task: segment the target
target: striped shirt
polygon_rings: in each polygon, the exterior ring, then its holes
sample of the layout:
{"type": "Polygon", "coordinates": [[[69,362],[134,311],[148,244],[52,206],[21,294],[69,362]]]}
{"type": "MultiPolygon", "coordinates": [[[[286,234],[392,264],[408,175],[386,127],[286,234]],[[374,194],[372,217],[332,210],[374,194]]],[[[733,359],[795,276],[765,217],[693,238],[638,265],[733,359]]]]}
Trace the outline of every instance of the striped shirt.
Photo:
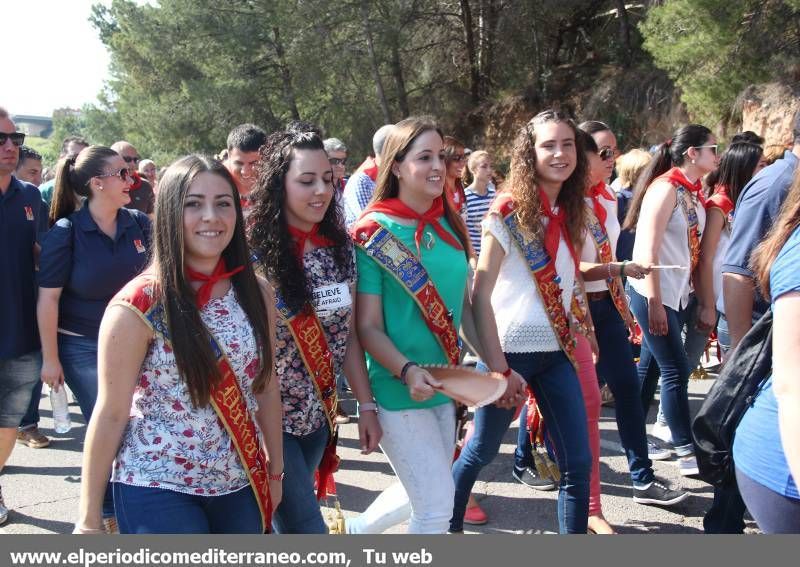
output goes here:
{"type": "Polygon", "coordinates": [[[473,192],[474,184],[465,188],[466,204],[464,217],[468,231],[469,236],[476,255],[480,254],[481,240],[481,222],[487,214],[496,194],[495,188],[493,184],[489,182],[486,195],[481,195],[477,193],[473,192]]]}

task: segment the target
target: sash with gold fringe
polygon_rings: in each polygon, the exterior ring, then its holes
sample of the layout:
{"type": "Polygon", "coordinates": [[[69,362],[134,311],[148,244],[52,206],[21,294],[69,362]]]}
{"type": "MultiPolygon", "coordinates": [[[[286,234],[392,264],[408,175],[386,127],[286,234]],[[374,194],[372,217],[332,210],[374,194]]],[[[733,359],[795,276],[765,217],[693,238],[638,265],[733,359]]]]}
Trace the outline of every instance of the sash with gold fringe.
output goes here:
{"type": "Polygon", "coordinates": [[[426,324],[440,344],[450,364],[458,364],[460,357],[460,340],[453,322],[453,315],[438,292],[433,281],[417,256],[387,229],[374,220],[363,218],[355,226],[352,231],[356,244],[399,282],[416,303],[426,324]]]}
{"type": "Polygon", "coordinates": [[[688,226],[687,230],[690,254],[690,273],[693,273],[699,261],[701,239],[700,235],[698,215],[689,191],[681,185],[679,183],[676,187],[678,201],[687,220],[688,226]]]}
{"type": "Polygon", "coordinates": [[[340,459],[336,453],[338,434],[335,420],[338,403],[336,384],[336,376],[333,364],[333,357],[327,342],[324,329],[313,308],[309,306],[298,312],[293,312],[276,291],[276,305],[278,312],[287,325],[297,346],[306,370],[311,377],[318,397],[324,408],[330,432],[330,437],[318,469],[317,492],[317,500],[321,499],[334,492],[332,485],[332,474],[337,470],[340,459]]]}
{"type": "MultiPolygon", "coordinates": [[[[220,383],[212,389],[210,402],[218,418],[229,435],[247,476],[257,501],[262,521],[263,532],[268,533],[271,529],[272,505],[269,489],[268,468],[268,460],[258,436],[257,429],[245,401],[238,382],[228,359],[215,337],[211,333],[211,347],[217,359],[218,369],[222,379],[220,383]]],[[[155,302],[155,283],[151,275],[143,275],[132,280],[114,299],[113,304],[125,306],[138,315],[153,332],[159,334],[168,346],[171,343],[162,305],[155,302]]]]}
{"type": "MultiPolygon", "coordinates": [[[[563,351],[577,369],[578,365],[574,354],[576,343],[570,327],[568,316],[562,301],[562,290],[560,286],[561,279],[556,270],[555,259],[551,259],[545,249],[543,239],[533,239],[525,236],[519,228],[515,212],[516,206],[510,195],[502,195],[497,197],[491,207],[491,211],[499,214],[512,236],[528,266],[545,307],[548,318],[558,341],[563,351]]],[[[584,310],[576,303],[574,295],[571,304],[571,312],[576,318],[580,322],[585,315],[584,310]]]]}

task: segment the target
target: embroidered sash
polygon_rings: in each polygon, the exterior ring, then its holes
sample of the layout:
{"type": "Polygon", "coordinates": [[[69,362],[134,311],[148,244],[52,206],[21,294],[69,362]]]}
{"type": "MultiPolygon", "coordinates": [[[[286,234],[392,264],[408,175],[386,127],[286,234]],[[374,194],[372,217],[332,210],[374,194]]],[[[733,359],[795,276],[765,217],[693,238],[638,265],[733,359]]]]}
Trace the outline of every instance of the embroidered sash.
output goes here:
{"type": "Polygon", "coordinates": [[[398,281],[416,303],[426,324],[440,344],[450,364],[458,364],[460,357],[460,340],[453,322],[453,315],[438,292],[431,278],[416,255],[388,230],[374,220],[365,217],[357,223],[353,229],[353,237],[357,245],[398,281]]]}
{"type": "MultiPolygon", "coordinates": [[[[211,347],[217,359],[218,369],[223,380],[212,390],[210,402],[219,419],[232,441],[256,498],[261,516],[264,533],[271,531],[272,504],[269,491],[268,462],[251,415],[248,409],[238,382],[226,354],[212,334],[211,347]]],[[[167,344],[171,345],[168,329],[163,311],[163,306],[155,302],[154,283],[151,277],[137,277],[115,298],[113,303],[123,305],[137,314],[153,332],[159,334],[167,344]]]]}
{"type": "Polygon", "coordinates": [[[329,493],[331,484],[330,478],[337,469],[340,460],[336,452],[338,433],[335,420],[338,401],[336,386],[336,376],[333,364],[333,358],[325,336],[324,329],[312,306],[300,312],[293,312],[276,291],[276,305],[278,312],[287,325],[294,340],[308,374],[312,377],[317,395],[324,408],[330,432],[329,441],[318,470],[317,498],[322,499],[329,493]]]}
{"type": "MultiPolygon", "coordinates": [[[[502,195],[497,197],[490,210],[499,213],[512,236],[528,266],[545,307],[552,328],[562,349],[577,370],[578,365],[574,355],[576,344],[562,300],[562,290],[560,286],[561,279],[556,270],[554,259],[550,258],[545,249],[542,239],[531,239],[523,235],[518,226],[515,212],[516,206],[509,195],[502,195]]],[[[583,321],[586,315],[573,296],[571,304],[571,312],[579,324],[583,321]]]]}
{"type": "MultiPolygon", "coordinates": [[[[596,216],[591,207],[587,207],[586,220],[586,227],[595,245],[599,257],[600,263],[607,264],[614,261],[614,257],[607,232],[604,226],[596,216]]],[[[629,329],[633,330],[633,318],[630,312],[621,277],[617,276],[606,280],[612,300],[621,317],[629,329]]]]}
{"type": "Polygon", "coordinates": [[[687,230],[690,255],[690,273],[693,273],[699,261],[700,247],[700,236],[699,223],[696,209],[690,193],[686,188],[679,184],[676,187],[678,201],[687,220],[688,226],[687,230]]]}

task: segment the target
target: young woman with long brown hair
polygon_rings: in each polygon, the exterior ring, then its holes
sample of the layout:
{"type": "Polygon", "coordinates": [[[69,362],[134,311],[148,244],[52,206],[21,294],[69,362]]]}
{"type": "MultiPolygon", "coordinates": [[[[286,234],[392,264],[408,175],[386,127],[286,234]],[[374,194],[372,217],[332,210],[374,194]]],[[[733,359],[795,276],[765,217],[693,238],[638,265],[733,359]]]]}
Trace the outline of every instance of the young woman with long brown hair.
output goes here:
{"type": "Polygon", "coordinates": [[[359,433],[362,452],[369,453],[377,447],[381,432],[364,363],[364,356],[355,332],[355,268],[352,241],[345,230],[334,191],[332,167],[322,141],[315,132],[290,130],[272,133],[261,148],[260,172],[250,199],[250,245],[258,260],[257,264],[274,286],[278,300],[276,366],[279,378],[283,411],[282,429],[285,472],[283,501],[276,511],[274,525],[277,533],[327,533],[318,502],[326,488],[326,481],[335,463],[337,395],[334,377],[344,373],[359,404],[359,433]],[[315,472],[319,470],[319,485],[315,491],[315,472]]]}
{"type": "MultiPolygon", "coordinates": [[[[509,376],[510,388],[529,386],[533,390],[553,441],[561,474],[558,503],[559,532],[564,533],[586,533],[587,526],[591,461],[585,408],[576,370],[574,329],[570,317],[575,291],[579,285],[577,244],[581,242],[584,219],[584,191],[587,169],[586,158],[573,121],[558,111],[549,110],[540,113],[524,126],[517,136],[512,154],[508,190],[497,197],[483,225],[483,239],[473,290],[473,304],[479,336],[484,349],[483,361],[491,369],[509,376]]],[[[451,531],[459,531],[468,495],[480,469],[494,458],[515,411],[488,405],[478,410],[484,418],[476,417],[475,433],[453,467],[457,488],[451,531]]]]}
{"type": "Polygon", "coordinates": [[[107,308],[99,333],[99,391],[97,405],[86,435],[77,533],[94,533],[100,530],[102,495],[113,463],[114,500],[121,533],[263,533],[269,529],[272,508],[280,503],[283,459],[280,431],[281,411],[279,389],[273,370],[274,295],[268,283],[255,277],[245,237],[243,215],[234,180],[222,164],[196,155],[176,161],[164,175],[157,198],[154,235],[154,254],[151,267],[124,287],[107,308]]]}
{"type": "MultiPolygon", "coordinates": [[[[692,276],[700,257],[700,239],[705,223],[704,198],[702,192],[702,177],[717,168],[717,145],[711,130],[701,125],[690,124],[679,128],[672,137],[660,146],[656,155],[640,178],[623,227],[637,231],[633,251],[633,261],[642,266],[667,265],[666,269],[654,269],[641,280],[627,280],[631,309],[643,332],[643,348],[652,353],[661,371],[661,390],[662,404],[683,475],[697,474],[690,424],[688,396],[688,380],[691,372],[681,331],[687,321],[692,276]]],[[[650,358],[643,354],[638,369],[644,399],[648,400],[654,388],[646,383],[650,358]]]]}
{"type": "Polygon", "coordinates": [[[467,274],[469,242],[463,222],[446,198],[444,139],[436,123],[424,118],[409,118],[396,124],[384,144],[375,197],[352,230],[357,246],[358,277],[358,333],[365,350],[371,385],[378,405],[378,417],[383,431],[382,446],[404,490],[396,486],[380,496],[360,518],[348,522],[348,532],[375,532],[387,528],[389,514],[401,522],[406,517],[402,504],[407,497],[411,514],[409,533],[445,533],[452,514],[454,487],[451,467],[455,442],[456,415],[453,402],[437,390],[441,384],[423,366],[430,364],[457,364],[459,360],[458,330],[461,326],[474,339],[471,308],[467,291],[467,274]],[[416,295],[417,285],[427,282],[416,295]]]}

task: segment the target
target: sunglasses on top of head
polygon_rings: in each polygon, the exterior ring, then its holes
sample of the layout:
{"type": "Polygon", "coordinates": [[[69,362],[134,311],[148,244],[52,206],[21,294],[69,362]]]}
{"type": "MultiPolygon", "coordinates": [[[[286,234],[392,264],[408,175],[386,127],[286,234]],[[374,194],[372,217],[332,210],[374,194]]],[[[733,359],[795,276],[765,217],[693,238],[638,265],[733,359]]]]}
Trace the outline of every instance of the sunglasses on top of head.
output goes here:
{"type": "Polygon", "coordinates": [[[25,137],[25,133],[20,132],[16,132],[10,133],[0,132],[0,146],[4,145],[9,138],[14,146],[19,147],[24,144],[25,137]]]}
{"type": "Polygon", "coordinates": [[[111,177],[119,177],[123,182],[127,180],[131,176],[127,168],[123,168],[118,171],[110,173],[107,173],[95,176],[100,178],[111,177]]]}
{"type": "MultiPolygon", "coordinates": [[[[713,145],[709,145],[691,146],[694,148],[699,150],[704,148],[708,148],[712,150],[712,151],[716,156],[718,145],[716,144],[711,144],[713,145]]],[[[692,148],[688,148],[687,150],[683,152],[685,156],[685,154],[689,151],[688,150],[692,148]]]]}
{"type": "Polygon", "coordinates": [[[614,150],[610,148],[604,148],[598,152],[598,156],[604,161],[615,158],[614,157],[614,150]]]}

